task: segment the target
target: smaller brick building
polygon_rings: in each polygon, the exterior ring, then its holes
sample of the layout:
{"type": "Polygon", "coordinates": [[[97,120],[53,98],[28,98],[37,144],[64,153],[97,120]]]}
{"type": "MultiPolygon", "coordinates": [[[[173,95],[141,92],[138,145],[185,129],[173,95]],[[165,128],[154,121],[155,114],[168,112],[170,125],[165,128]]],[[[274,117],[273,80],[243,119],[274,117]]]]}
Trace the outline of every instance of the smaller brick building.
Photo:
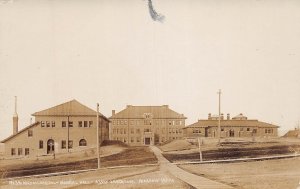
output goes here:
{"type": "MultiPolygon", "coordinates": [[[[256,120],[250,120],[242,114],[236,116],[231,119],[229,114],[227,114],[227,118],[225,120],[223,114],[221,114],[220,119],[221,119],[220,123],[221,129],[221,138],[232,137],[262,137],[266,136],[277,137],[278,135],[278,130],[279,126],[263,122],[256,120]]],[[[207,119],[201,120],[184,128],[183,131],[185,137],[193,137],[197,136],[204,137],[218,137],[218,116],[212,116],[209,114],[207,119]]]]}
{"type": "MultiPolygon", "coordinates": [[[[13,158],[18,157],[40,156],[50,154],[69,153],[69,152],[85,150],[89,148],[95,148],[97,145],[97,112],[75,100],[73,100],[32,114],[35,118],[35,122],[22,130],[18,131],[17,123],[13,125],[16,130],[12,135],[0,142],[4,144],[5,152],[4,156],[13,158]]],[[[99,117],[99,143],[108,139],[109,121],[104,115],[100,114],[99,117]]],[[[17,117],[15,112],[14,119],[17,117]]]]}

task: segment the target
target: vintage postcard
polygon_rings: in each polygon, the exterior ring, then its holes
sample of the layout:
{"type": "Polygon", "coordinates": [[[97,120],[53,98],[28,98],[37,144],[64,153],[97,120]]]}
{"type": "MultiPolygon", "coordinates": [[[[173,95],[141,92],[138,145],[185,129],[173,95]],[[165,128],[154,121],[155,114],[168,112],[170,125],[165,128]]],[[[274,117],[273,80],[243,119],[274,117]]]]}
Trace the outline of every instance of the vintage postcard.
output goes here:
{"type": "Polygon", "coordinates": [[[225,189],[229,188],[248,189],[283,189],[300,189],[300,13],[300,0],[246,0],[96,0],[0,0],[0,189],[71,188],[117,188],[121,189],[142,188],[225,189]]]}

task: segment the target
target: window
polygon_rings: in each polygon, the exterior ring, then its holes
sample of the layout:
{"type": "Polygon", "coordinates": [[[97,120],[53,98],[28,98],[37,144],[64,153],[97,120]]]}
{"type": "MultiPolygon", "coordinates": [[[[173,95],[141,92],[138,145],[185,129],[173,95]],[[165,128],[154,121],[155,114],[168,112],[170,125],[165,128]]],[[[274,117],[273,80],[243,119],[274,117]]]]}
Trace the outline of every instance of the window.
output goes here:
{"type": "Polygon", "coordinates": [[[45,127],[45,122],[43,121],[41,121],[41,127],[45,127]]]}
{"type": "Polygon", "coordinates": [[[250,128],[247,128],[247,131],[250,131],[250,128]]]}
{"type": "Polygon", "coordinates": [[[120,134],[123,134],[123,129],[120,129],[120,134]]]}
{"type": "Polygon", "coordinates": [[[43,149],[43,140],[40,140],[39,143],[39,149],[43,149]]]}
{"type": "Polygon", "coordinates": [[[199,130],[193,130],[193,133],[201,133],[201,131],[199,130]]]}
{"type": "Polygon", "coordinates": [[[79,142],[79,146],[87,146],[87,143],[85,139],[81,139],[79,142]]]}
{"type": "Polygon", "coordinates": [[[253,129],[253,133],[257,133],[257,129],[253,129]]]}
{"type": "Polygon", "coordinates": [[[68,145],[69,150],[70,149],[73,148],[73,140],[69,140],[68,145]]]}
{"type": "Polygon", "coordinates": [[[25,155],[29,155],[29,148],[25,148],[25,155]]]}
{"type": "Polygon", "coordinates": [[[124,124],[127,125],[127,120],[126,121],[125,119],[124,124]]]}
{"type": "Polygon", "coordinates": [[[66,121],[62,121],[62,127],[66,127],[66,121]]]}
{"type": "Polygon", "coordinates": [[[78,121],[78,127],[82,127],[82,121],[78,121]]]}
{"type": "Polygon", "coordinates": [[[116,132],[116,129],[113,129],[113,134],[117,133],[116,132]]]}
{"type": "Polygon", "coordinates": [[[173,124],[171,123],[173,122],[169,121],[169,125],[173,124]]]}
{"type": "Polygon", "coordinates": [[[52,127],[55,127],[55,121],[52,121],[51,123],[52,127]]]}
{"type": "Polygon", "coordinates": [[[131,134],[134,134],[134,129],[132,127],[131,131],[131,134]]]}
{"type": "Polygon", "coordinates": [[[132,136],[131,138],[131,143],[135,142],[134,141],[134,138],[132,136]]]}
{"type": "Polygon", "coordinates": [[[89,127],[92,127],[93,125],[93,121],[89,121],[89,127]]]}
{"type": "Polygon", "coordinates": [[[88,122],[86,121],[84,121],[84,127],[88,127],[88,122]]]}
{"type": "Polygon", "coordinates": [[[23,154],[22,149],[23,148],[18,148],[18,155],[22,155],[23,154]]]}
{"type": "Polygon", "coordinates": [[[28,137],[32,137],[33,135],[33,130],[28,130],[28,137]]]}
{"type": "Polygon", "coordinates": [[[136,139],[137,142],[140,142],[140,138],[138,136],[136,139]]]}
{"type": "Polygon", "coordinates": [[[46,127],[50,127],[50,122],[48,121],[46,121],[46,127]]]}
{"type": "Polygon", "coordinates": [[[163,138],[165,137],[162,137],[162,141],[163,143],[165,139],[163,138]]]}
{"type": "Polygon", "coordinates": [[[124,134],[126,134],[126,129],[124,129],[124,134]]]}
{"type": "Polygon", "coordinates": [[[273,129],[265,129],[265,133],[273,133],[273,129]]]}
{"type": "Polygon", "coordinates": [[[114,126],[116,124],[115,120],[112,122],[114,126]]]}
{"type": "Polygon", "coordinates": [[[73,127],[73,121],[69,121],[68,125],[70,126],[68,127],[73,127]]]}
{"type": "Polygon", "coordinates": [[[224,131],[224,128],[221,128],[221,131],[224,131]]]}
{"type": "Polygon", "coordinates": [[[61,143],[61,147],[62,149],[66,149],[66,140],[62,140],[61,143]]]}
{"type": "Polygon", "coordinates": [[[116,129],[116,133],[118,134],[119,133],[119,129],[116,129]]]}
{"type": "Polygon", "coordinates": [[[11,148],[11,153],[12,157],[14,155],[16,155],[16,151],[15,148],[11,148]]]}
{"type": "Polygon", "coordinates": [[[243,131],[243,128],[240,128],[240,131],[243,131]]]}
{"type": "Polygon", "coordinates": [[[140,129],[136,129],[136,133],[140,134],[138,133],[140,133],[140,129]]]}

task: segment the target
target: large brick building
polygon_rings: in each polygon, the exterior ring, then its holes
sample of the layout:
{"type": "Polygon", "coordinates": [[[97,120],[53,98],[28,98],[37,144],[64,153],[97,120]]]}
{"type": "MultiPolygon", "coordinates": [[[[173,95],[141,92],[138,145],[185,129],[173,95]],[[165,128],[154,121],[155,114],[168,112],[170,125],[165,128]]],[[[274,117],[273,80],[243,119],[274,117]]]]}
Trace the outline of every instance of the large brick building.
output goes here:
{"type": "Polygon", "coordinates": [[[111,122],[110,129],[110,140],[117,140],[121,141],[130,145],[149,145],[162,143],[171,140],[183,138],[183,134],[182,130],[185,126],[185,121],[186,117],[182,114],[177,113],[169,108],[168,105],[158,106],[136,106],[128,105],[125,109],[115,114],[115,110],[112,111],[112,116],[109,118],[111,122]]]}
{"type": "MultiPolygon", "coordinates": [[[[220,117],[221,121],[220,122],[221,132],[220,136],[223,138],[230,137],[266,137],[264,136],[277,137],[278,135],[278,130],[279,126],[259,121],[254,119],[250,120],[242,114],[236,116],[231,119],[229,114],[227,114],[227,118],[225,120],[222,113],[220,117]]],[[[184,137],[194,137],[198,136],[203,137],[218,137],[218,121],[219,115],[213,116],[209,114],[207,119],[197,120],[199,121],[184,128],[184,137]]]]}
{"type": "MultiPolygon", "coordinates": [[[[2,141],[5,147],[5,156],[13,157],[32,156],[37,156],[56,153],[66,153],[96,147],[97,135],[96,136],[97,126],[97,112],[83,105],[75,100],[73,100],[57,106],[32,114],[35,118],[35,122],[22,130],[18,131],[17,118],[17,113],[14,114],[14,134],[2,141]]],[[[109,121],[106,117],[99,113],[99,138],[100,144],[103,140],[108,139],[109,121]]]]}

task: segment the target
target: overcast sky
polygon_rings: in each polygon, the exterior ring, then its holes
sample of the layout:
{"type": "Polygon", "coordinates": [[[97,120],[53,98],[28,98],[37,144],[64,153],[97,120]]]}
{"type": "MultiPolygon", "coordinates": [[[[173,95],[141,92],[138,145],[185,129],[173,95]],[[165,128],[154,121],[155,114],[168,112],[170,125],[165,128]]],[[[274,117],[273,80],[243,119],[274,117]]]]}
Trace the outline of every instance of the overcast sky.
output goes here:
{"type": "Polygon", "coordinates": [[[0,140],[12,134],[12,116],[14,112],[14,96],[18,96],[19,130],[29,125],[31,113],[74,99],[94,109],[99,101],[101,112],[109,118],[112,109],[120,112],[127,104],[136,105],[159,105],[168,104],[170,108],[188,117],[187,124],[206,118],[208,113],[218,114],[218,89],[222,89],[222,112],[234,116],[242,112],[250,119],[256,119],[281,126],[281,130],[293,129],[300,119],[300,1],[258,0],[153,0],[154,9],[165,16],[165,23],[155,22],[150,18],[146,0],[111,0],[71,1],[63,0],[39,1],[17,0],[8,2],[0,0],[0,140]]]}

